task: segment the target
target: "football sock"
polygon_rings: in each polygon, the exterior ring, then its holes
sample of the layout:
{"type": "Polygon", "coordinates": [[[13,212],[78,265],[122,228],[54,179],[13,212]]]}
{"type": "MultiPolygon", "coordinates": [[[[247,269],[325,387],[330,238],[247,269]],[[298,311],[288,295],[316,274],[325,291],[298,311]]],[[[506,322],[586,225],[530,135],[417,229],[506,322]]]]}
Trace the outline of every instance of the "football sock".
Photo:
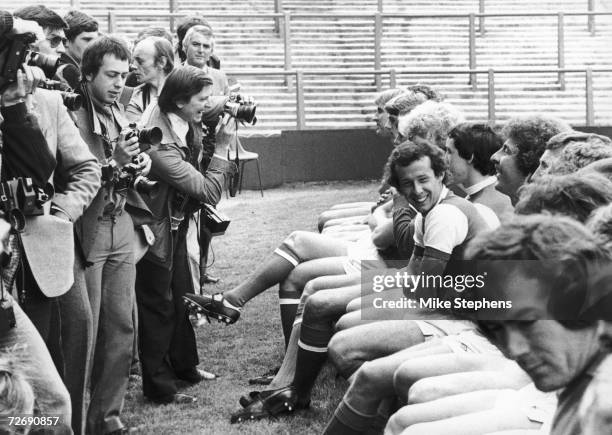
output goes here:
{"type": "Polygon", "coordinates": [[[301,328],[300,340],[298,342],[298,349],[295,373],[293,384],[300,399],[305,399],[310,397],[311,390],[321,369],[327,358],[327,345],[333,333],[331,330],[322,330],[316,329],[307,324],[302,323],[301,328]]]}
{"type": "Polygon", "coordinates": [[[293,269],[297,263],[290,262],[285,256],[277,255],[276,252],[252,275],[239,285],[233,289],[222,293],[226,300],[233,305],[241,307],[254,297],[285,279],[293,269]]]}
{"type": "Polygon", "coordinates": [[[332,418],[323,432],[324,435],[353,435],[362,434],[370,425],[375,415],[367,415],[359,413],[342,400],[336,409],[332,418]]]}
{"type": "Polygon", "coordinates": [[[279,298],[281,321],[282,329],[285,341],[285,349],[287,349],[296,315],[297,310],[300,302],[300,295],[295,291],[284,291],[281,284],[279,291],[279,298]]]}

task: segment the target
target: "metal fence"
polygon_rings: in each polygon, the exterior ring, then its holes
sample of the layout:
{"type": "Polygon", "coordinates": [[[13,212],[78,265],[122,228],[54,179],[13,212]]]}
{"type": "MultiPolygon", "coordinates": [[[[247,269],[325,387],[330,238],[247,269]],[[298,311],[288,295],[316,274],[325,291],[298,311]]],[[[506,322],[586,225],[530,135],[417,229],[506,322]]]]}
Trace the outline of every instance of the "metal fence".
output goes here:
{"type": "MultiPolygon", "coordinates": [[[[596,33],[595,16],[612,16],[612,12],[585,11],[587,12],[568,12],[496,13],[417,14],[389,13],[378,12],[374,13],[348,14],[292,14],[288,13],[252,14],[207,14],[205,18],[214,19],[273,19],[283,42],[284,62],[283,68],[289,72],[292,68],[292,43],[291,38],[292,28],[291,23],[293,19],[299,19],[310,18],[336,20],[342,18],[367,18],[372,20],[374,38],[373,69],[380,70],[382,66],[382,45],[384,26],[384,19],[389,18],[402,18],[407,20],[430,19],[466,19],[468,23],[469,40],[466,56],[468,60],[467,64],[470,69],[476,69],[478,64],[477,59],[477,33],[485,35],[485,19],[509,17],[517,18],[540,17],[556,17],[557,25],[556,37],[557,41],[557,54],[558,82],[562,91],[565,87],[565,77],[563,71],[565,67],[565,17],[587,16],[587,29],[592,35],[596,33]]],[[[161,18],[167,18],[171,29],[173,29],[175,19],[184,17],[186,13],[170,13],[123,10],[119,12],[109,11],[107,15],[108,23],[108,31],[112,33],[117,30],[117,21],[118,17],[161,18]]],[[[477,90],[477,82],[475,74],[470,74],[469,81],[473,90],[477,90]]],[[[380,75],[376,75],[376,82],[377,90],[381,89],[380,75]]],[[[588,5],[592,8],[592,0],[588,5]]]]}
{"type": "MultiPolygon", "coordinates": [[[[296,104],[296,129],[307,128],[306,124],[304,94],[304,75],[356,75],[371,74],[375,77],[376,91],[382,90],[382,76],[388,76],[391,87],[395,86],[397,74],[414,75],[432,74],[441,75],[468,75],[472,91],[477,91],[477,75],[487,75],[488,118],[491,123],[495,123],[495,77],[500,74],[519,74],[552,73],[557,75],[560,90],[565,90],[565,73],[583,73],[585,77],[585,125],[592,125],[594,121],[593,73],[612,72],[610,68],[573,68],[569,69],[565,67],[565,41],[566,17],[586,16],[586,28],[593,36],[596,32],[596,16],[612,16],[612,12],[599,12],[593,10],[593,0],[588,0],[588,10],[584,12],[556,12],[506,13],[484,13],[484,0],[479,0],[479,13],[419,14],[393,13],[383,12],[383,0],[378,0],[378,13],[330,14],[291,14],[283,11],[281,0],[276,0],[276,12],[267,14],[206,14],[206,19],[270,19],[275,21],[275,28],[283,42],[284,64],[279,66],[284,70],[275,70],[227,71],[228,75],[237,76],[284,76],[289,91],[295,92],[296,104]],[[467,69],[430,69],[426,70],[394,69],[382,69],[382,45],[384,26],[386,19],[400,18],[408,20],[429,19],[466,19],[468,23],[467,69]],[[366,18],[371,19],[374,37],[373,69],[358,69],[300,70],[294,68],[292,58],[292,20],[305,18],[336,20],[342,18],[366,18]],[[478,69],[476,50],[477,34],[486,35],[486,18],[556,17],[557,61],[556,68],[540,69],[536,68],[520,69],[478,69]]],[[[176,19],[186,16],[186,12],[123,11],[109,11],[107,15],[109,32],[115,32],[117,28],[118,17],[167,18],[172,30],[176,19]]],[[[170,0],[170,10],[176,10],[176,0],[170,0]]]]}
{"type": "Polygon", "coordinates": [[[488,122],[493,125],[496,121],[496,75],[505,74],[519,74],[552,73],[558,74],[569,73],[584,73],[585,117],[585,125],[590,126],[594,124],[595,114],[593,84],[593,73],[612,73],[612,68],[580,68],[562,69],[556,68],[554,69],[432,69],[427,70],[399,69],[382,69],[377,70],[365,69],[345,70],[341,69],[317,70],[263,71],[259,70],[245,71],[227,71],[227,75],[248,77],[259,76],[278,76],[291,77],[296,82],[294,87],[296,110],[296,129],[302,130],[307,128],[305,115],[304,82],[304,75],[324,76],[329,75],[356,75],[371,74],[378,77],[387,76],[391,88],[396,87],[397,75],[425,75],[429,74],[436,75],[476,75],[481,74],[487,76],[488,122]]]}

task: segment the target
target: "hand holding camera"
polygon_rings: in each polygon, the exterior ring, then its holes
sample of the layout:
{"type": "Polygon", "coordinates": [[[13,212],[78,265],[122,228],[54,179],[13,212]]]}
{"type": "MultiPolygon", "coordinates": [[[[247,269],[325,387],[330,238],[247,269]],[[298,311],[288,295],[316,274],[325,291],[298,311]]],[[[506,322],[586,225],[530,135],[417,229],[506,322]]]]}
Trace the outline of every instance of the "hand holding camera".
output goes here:
{"type": "Polygon", "coordinates": [[[147,153],[141,153],[132,160],[139,174],[146,177],[149,173],[152,165],[152,161],[150,157],[147,153]]]}
{"type": "Polygon", "coordinates": [[[113,158],[119,167],[123,167],[133,162],[132,161],[140,152],[139,140],[137,135],[133,135],[131,129],[124,129],[121,134],[117,143],[114,149],[112,158],[113,158]]]}
{"type": "Polygon", "coordinates": [[[40,82],[44,82],[45,78],[43,71],[36,67],[34,67],[23,64],[22,71],[21,69],[17,71],[17,80],[9,85],[2,93],[1,98],[1,103],[3,107],[6,107],[14,105],[24,101],[28,95],[32,94],[38,86],[40,82]]]}

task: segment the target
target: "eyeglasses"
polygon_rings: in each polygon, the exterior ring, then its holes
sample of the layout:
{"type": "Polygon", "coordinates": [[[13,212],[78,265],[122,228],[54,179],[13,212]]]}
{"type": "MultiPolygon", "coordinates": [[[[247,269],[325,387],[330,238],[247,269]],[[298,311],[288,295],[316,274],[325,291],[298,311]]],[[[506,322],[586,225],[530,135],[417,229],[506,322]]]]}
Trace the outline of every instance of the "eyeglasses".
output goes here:
{"type": "Polygon", "coordinates": [[[57,35],[53,35],[46,38],[49,43],[51,48],[55,48],[59,46],[60,43],[64,45],[66,44],[67,40],[67,38],[58,36],[57,35]]]}

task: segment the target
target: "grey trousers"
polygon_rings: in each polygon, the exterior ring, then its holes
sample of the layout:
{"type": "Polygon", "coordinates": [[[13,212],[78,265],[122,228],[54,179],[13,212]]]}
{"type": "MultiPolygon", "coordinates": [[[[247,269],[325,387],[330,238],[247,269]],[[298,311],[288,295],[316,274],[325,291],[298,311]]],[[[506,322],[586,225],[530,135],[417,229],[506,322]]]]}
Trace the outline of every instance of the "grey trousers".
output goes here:
{"type": "Polygon", "coordinates": [[[124,397],[127,390],[134,338],[134,326],[132,314],[134,299],[135,267],[134,256],[134,229],[132,220],[127,211],[113,217],[99,217],[96,238],[87,260],[93,264],[86,268],[85,274],[94,323],[94,353],[91,378],[91,399],[87,419],[87,434],[104,434],[124,427],[120,418],[124,397]]]}

